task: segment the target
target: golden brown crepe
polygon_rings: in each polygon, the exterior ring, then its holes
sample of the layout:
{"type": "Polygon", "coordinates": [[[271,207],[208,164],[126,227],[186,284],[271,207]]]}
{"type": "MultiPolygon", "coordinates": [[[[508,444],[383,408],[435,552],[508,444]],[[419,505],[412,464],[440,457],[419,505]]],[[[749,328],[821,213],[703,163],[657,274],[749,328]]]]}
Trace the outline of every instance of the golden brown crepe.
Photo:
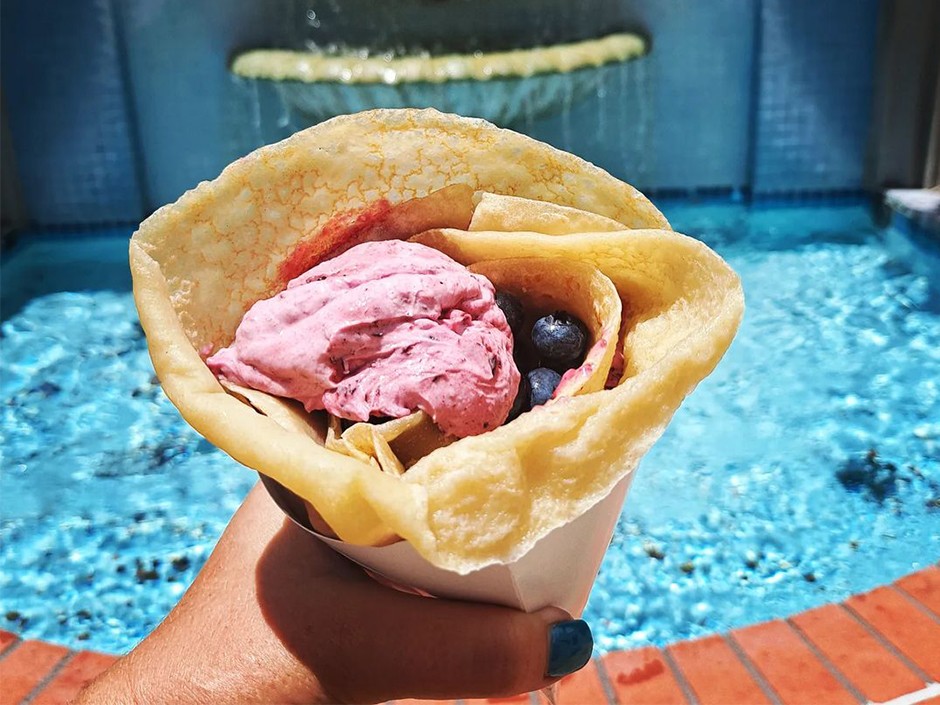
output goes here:
{"type": "Polygon", "coordinates": [[[135,297],[154,365],[168,396],[194,428],[238,461],[273,478],[310,503],[342,540],[376,546],[400,535],[433,565],[462,573],[520,557],[541,537],[585,512],[629,472],[660,435],[683,398],[714,368],[736,332],[744,306],[738,276],[714,253],[698,241],[672,232],[663,216],[639,192],[579,158],[487,123],[426,110],[379,110],[333,119],[249,155],[144,221],[130,245],[135,297]],[[396,431],[332,430],[328,444],[326,422],[288,402],[251,390],[227,392],[204,364],[205,357],[231,342],[240,319],[254,301],[277,293],[290,277],[362,240],[409,236],[497,279],[501,286],[569,297],[592,329],[592,369],[573,376],[566,393],[497,429],[444,445],[422,417],[399,421],[396,431]],[[603,389],[617,332],[621,330],[625,368],[616,388],[603,389]]]}

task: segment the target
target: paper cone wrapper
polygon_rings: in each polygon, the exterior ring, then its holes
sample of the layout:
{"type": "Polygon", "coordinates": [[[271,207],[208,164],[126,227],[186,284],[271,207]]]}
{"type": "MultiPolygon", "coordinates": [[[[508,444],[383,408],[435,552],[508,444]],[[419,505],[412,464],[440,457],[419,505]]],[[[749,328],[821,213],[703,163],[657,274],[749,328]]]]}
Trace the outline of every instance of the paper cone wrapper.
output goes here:
{"type": "Polygon", "coordinates": [[[631,472],[618,482],[609,494],[580,516],[546,535],[518,560],[507,564],[495,564],[464,575],[438,568],[423,558],[405,540],[381,547],[357,546],[323,536],[309,528],[301,499],[263,474],[262,480],[274,500],[296,524],[357,564],[397,585],[414,589],[429,596],[502,605],[530,612],[554,605],[577,617],[582,613],[620,514],[627,493],[635,473],[631,472]]]}

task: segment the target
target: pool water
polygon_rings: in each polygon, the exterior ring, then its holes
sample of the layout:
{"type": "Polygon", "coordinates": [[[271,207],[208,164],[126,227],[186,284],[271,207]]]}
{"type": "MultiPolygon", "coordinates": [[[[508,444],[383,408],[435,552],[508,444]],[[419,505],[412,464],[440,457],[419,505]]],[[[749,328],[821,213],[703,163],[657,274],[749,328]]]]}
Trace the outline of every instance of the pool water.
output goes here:
{"type": "MultiPolygon", "coordinates": [[[[881,584],[940,559],[940,272],[914,272],[892,255],[863,205],[763,208],[676,203],[663,208],[676,229],[703,238],[741,274],[749,306],[740,333],[716,372],[694,392],[642,465],[585,613],[601,649],[665,643],[785,615],[881,584]]],[[[125,652],[157,624],[187,588],[255,476],[204,441],[182,421],[155,381],[129,290],[125,231],[52,237],[26,237],[4,260],[0,403],[3,463],[0,478],[0,628],[81,648],[125,652]]]]}

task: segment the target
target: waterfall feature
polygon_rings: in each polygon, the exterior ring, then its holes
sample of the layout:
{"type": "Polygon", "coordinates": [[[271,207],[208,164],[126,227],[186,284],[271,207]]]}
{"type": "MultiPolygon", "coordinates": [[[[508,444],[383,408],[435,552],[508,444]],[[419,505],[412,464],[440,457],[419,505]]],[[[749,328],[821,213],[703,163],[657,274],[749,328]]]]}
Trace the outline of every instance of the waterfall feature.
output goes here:
{"type": "Polygon", "coordinates": [[[569,112],[573,103],[598,90],[605,66],[626,62],[645,53],[646,43],[634,34],[614,34],[603,38],[574,43],[501,52],[462,54],[396,56],[390,52],[374,57],[361,50],[341,53],[277,50],[255,50],[237,56],[232,65],[233,73],[249,80],[274,82],[290,110],[296,111],[303,122],[313,124],[335,116],[375,108],[434,107],[445,112],[480,117],[502,126],[515,126],[546,115],[569,112]]]}
{"type": "Polygon", "coordinates": [[[579,154],[633,183],[642,183],[648,171],[651,114],[647,60],[648,42],[636,34],[622,31],[593,35],[605,0],[593,0],[575,17],[566,2],[560,14],[510,18],[513,27],[502,27],[489,16],[481,18],[454,0],[432,4],[439,16],[428,18],[428,0],[412,0],[425,27],[416,28],[391,12],[369,18],[365,28],[356,24],[351,10],[342,11],[337,3],[300,3],[285,23],[284,49],[257,49],[239,53],[231,62],[231,72],[243,104],[232,109],[250,117],[240,129],[245,151],[283,138],[296,131],[338,115],[375,108],[426,107],[483,119],[533,136],[579,154]],[[447,36],[448,46],[429,39],[433,22],[438,37],[442,26],[461,27],[461,36],[447,36]],[[374,45],[353,44],[371,37],[374,45]],[[442,18],[448,7],[454,13],[442,18]],[[564,33],[555,27],[568,25],[564,33]],[[519,48],[526,41],[535,43],[519,48]]]}

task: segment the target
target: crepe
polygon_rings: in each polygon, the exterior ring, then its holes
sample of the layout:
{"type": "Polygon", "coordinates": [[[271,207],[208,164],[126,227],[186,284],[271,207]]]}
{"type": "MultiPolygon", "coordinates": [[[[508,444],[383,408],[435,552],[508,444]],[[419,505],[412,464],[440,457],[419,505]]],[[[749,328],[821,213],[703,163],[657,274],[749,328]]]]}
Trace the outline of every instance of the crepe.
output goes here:
{"type": "Polygon", "coordinates": [[[743,310],[743,293],[736,273],[702,243],[671,231],[663,215],[639,192],[579,158],[489,123],[425,110],[385,110],[335,118],[247,156],[144,221],[129,245],[135,298],[156,372],[169,398],[195,430],[243,464],[265,474],[307,501],[341,540],[352,544],[379,545],[400,536],[433,566],[462,574],[521,557],[541,538],[585,513],[635,470],[640,459],[662,432],[684,397],[713,369],[735,335],[743,310]],[[616,307],[590,287],[587,291],[598,307],[590,361],[599,368],[570,382],[569,392],[492,431],[444,445],[427,444],[397,472],[383,472],[363,439],[349,440],[362,455],[328,446],[326,422],[265,394],[229,394],[203,363],[206,357],[231,342],[238,323],[251,304],[280,290],[294,275],[362,240],[413,237],[467,265],[512,273],[500,262],[537,257],[543,265],[528,269],[549,289],[570,263],[602,291],[607,280],[623,302],[617,335],[608,328],[616,307]],[[610,341],[618,339],[626,363],[616,388],[601,388],[613,358],[610,341]]]}

